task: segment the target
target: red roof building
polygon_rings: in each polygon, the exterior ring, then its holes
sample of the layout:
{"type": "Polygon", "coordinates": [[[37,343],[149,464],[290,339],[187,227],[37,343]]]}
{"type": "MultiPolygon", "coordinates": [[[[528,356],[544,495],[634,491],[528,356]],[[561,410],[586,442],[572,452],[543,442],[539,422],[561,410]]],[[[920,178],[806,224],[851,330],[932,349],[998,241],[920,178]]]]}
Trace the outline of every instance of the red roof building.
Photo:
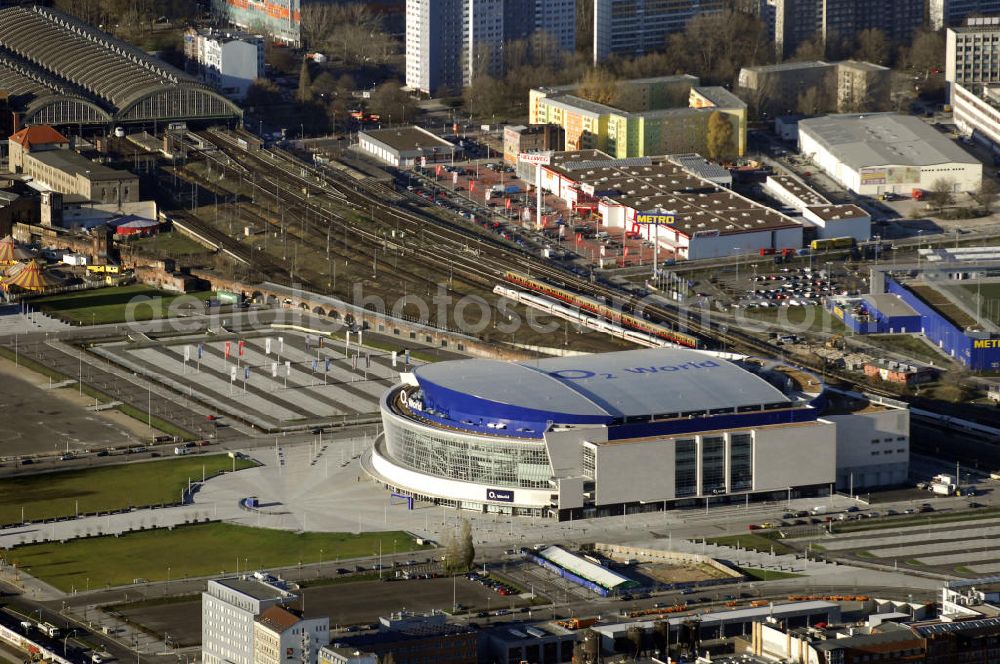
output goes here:
{"type": "Polygon", "coordinates": [[[11,135],[9,140],[14,143],[21,145],[24,150],[29,151],[33,148],[45,145],[69,145],[69,140],[54,128],[47,125],[33,125],[24,128],[11,135]]]}

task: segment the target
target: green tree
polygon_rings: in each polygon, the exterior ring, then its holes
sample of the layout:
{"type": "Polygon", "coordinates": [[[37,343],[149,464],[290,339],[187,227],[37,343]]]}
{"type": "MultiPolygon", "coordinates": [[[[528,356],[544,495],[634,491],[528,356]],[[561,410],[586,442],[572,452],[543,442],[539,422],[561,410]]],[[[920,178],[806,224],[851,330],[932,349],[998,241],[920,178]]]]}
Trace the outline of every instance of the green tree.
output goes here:
{"type": "Polygon", "coordinates": [[[583,98],[593,102],[615,107],[619,99],[619,88],[617,80],[611,72],[606,69],[596,67],[587,71],[577,88],[576,94],[583,98]]]}
{"type": "Polygon", "coordinates": [[[444,566],[445,572],[449,574],[457,574],[466,572],[471,569],[475,555],[475,550],[472,537],[471,526],[468,520],[463,519],[458,533],[452,532],[446,544],[444,566]]]}
{"type": "Polygon", "coordinates": [[[312,86],[312,79],[309,67],[309,59],[303,58],[301,66],[298,86],[296,98],[300,103],[312,103],[314,96],[312,86]]]}
{"type": "Polygon", "coordinates": [[[372,91],[368,104],[369,111],[379,114],[385,122],[404,123],[411,121],[416,116],[418,108],[415,100],[402,89],[402,85],[399,81],[391,80],[380,85],[372,91]]]}
{"type": "Polygon", "coordinates": [[[716,161],[732,154],[733,150],[733,128],[728,115],[720,111],[715,111],[708,117],[706,136],[706,146],[709,158],[716,161]]]}
{"type": "Polygon", "coordinates": [[[254,80],[249,87],[247,93],[244,103],[249,107],[266,106],[274,103],[280,100],[280,93],[276,85],[268,79],[259,78],[254,80]]]}
{"type": "Polygon", "coordinates": [[[472,533],[471,524],[467,519],[463,519],[459,535],[461,559],[464,570],[468,570],[472,568],[475,557],[475,550],[472,533]]]}

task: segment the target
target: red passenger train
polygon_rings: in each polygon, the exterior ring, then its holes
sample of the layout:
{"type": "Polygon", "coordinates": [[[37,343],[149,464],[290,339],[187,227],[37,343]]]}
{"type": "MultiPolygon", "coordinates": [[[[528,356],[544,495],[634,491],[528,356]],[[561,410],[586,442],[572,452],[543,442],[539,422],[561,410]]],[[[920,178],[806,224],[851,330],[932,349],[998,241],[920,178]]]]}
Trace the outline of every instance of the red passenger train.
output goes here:
{"type": "Polygon", "coordinates": [[[699,348],[702,344],[697,337],[670,329],[662,325],[656,324],[639,317],[580,294],[565,290],[542,281],[514,272],[508,271],[505,275],[505,280],[512,284],[566,303],[627,328],[637,330],[689,348],[699,348]]]}

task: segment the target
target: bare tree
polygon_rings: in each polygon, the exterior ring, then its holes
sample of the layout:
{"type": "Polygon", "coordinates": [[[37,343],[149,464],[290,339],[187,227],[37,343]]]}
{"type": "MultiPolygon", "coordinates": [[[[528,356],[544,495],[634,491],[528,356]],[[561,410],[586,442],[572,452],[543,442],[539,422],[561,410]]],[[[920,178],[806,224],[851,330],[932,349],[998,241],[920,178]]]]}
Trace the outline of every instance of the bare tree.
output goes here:
{"type": "Polygon", "coordinates": [[[991,213],[996,201],[996,197],[1000,192],[1000,186],[994,179],[984,176],[978,189],[972,195],[974,199],[987,214],[991,213]]]}
{"type": "Polygon", "coordinates": [[[890,44],[884,32],[876,28],[864,29],[858,34],[857,41],[857,49],[853,55],[857,59],[881,65],[888,63],[890,52],[890,44]]]}
{"type": "Polygon", "coordinates": [[[338,25],[340,10],[336,4],[313,2],[301,7],[301,34],[304,45],[308,48],[316,50],[325,48],[326,43],[338,25]]]}
{"type": "Polygon", "coordinates": [[[917,71],[923,73],[925,80],[929,77],[931,70],[944,64],[945,56],[945,39],[940,33],[926,30],[916,31],[908,56],[909,65],[917,71]]]}
{"type": "Polygon", "coordinates": [[[933,182],[930,190],[928,194],[929,201],[939,210],[943,209],[946,206],[952,204],[954,200],[953,191],[953,180],[946,178],[939,178],[933,182]]]}
{"type": "Polygon", "coordinates": [[[359,3],[344,5],[331,5],[333,26],[322,43],[332,54],[343,59],[346,64],[369,66],[385,64],[397,50],[399,45],[395,39],[385,31],[381,14],[376,13],[369,5],[359,3]]]}
{"type": "Polygon", "coordinates": [[[794,61],[804,61],[821,60],[826,57],[826,47],[821,37],[818,36],[813,39],[804,41],[799,44],[794,53],[789,60],[794,61]]]}

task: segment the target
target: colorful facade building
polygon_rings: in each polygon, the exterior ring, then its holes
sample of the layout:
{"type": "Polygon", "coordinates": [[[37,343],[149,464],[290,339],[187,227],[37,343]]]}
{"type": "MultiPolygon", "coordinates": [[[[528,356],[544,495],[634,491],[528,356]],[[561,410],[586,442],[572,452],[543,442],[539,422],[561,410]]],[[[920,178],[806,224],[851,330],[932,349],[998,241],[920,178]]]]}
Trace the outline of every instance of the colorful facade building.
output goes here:
{"type": "Polygon", "coordinates": [[[578,95],[575,86],[532,89],[529,94],[529,124],[555,124],[565,130],[565,146],[567,150],[598,149],[618,159],[651,155],[690,153],[710,154],[707,143],[709,117],[718,110],[728,119],[732,127],[730,143],[725,156],[742,156],[746,148],[747,105],[724,88],[715,86],[699,87],[699,78],[688,75],[620,81],[614,94],[616,106],[591,101],[578,95]]]}

